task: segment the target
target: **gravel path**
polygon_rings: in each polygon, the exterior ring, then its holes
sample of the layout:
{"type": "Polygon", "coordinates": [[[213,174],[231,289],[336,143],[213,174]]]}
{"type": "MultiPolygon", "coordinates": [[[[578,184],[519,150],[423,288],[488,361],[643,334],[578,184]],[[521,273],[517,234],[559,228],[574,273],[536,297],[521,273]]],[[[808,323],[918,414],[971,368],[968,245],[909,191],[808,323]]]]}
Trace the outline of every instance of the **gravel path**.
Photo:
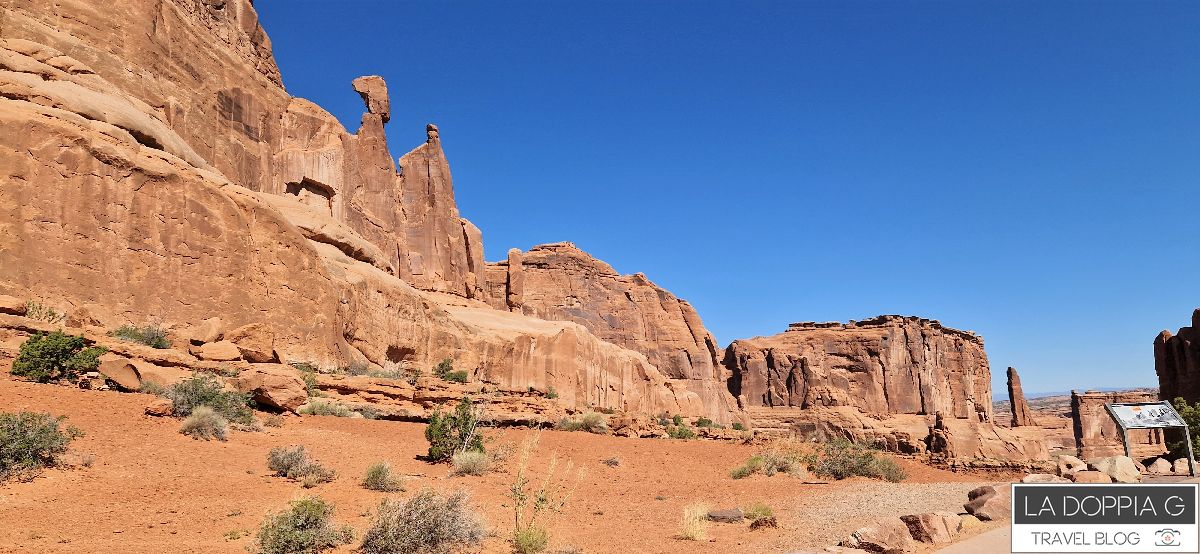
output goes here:
{"type": "Polygon", "coordinates": [[[795,524],[801,535],[800,542],[816,547],[836,544],[855,530],[873,520],[883,517],[930,512],[941,510],[960,513],[970,490],[993,482],[915,483],[892,483],[868,480],[862,480],[847,486],[830,487],[829,492],[809,495],[796,503],[798,514],[803,514],[795,524]]]}

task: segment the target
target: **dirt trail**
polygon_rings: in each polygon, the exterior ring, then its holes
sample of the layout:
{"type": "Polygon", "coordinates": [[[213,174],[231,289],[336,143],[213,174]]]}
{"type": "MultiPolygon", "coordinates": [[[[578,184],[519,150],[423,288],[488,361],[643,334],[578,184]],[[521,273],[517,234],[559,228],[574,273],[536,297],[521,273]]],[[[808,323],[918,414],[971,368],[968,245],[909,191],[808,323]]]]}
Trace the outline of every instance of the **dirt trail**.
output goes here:
{"type": "MultiPolygon", "coordinates": [[[[65,415],[87,435],[73,443],[68,461],[78,463],[84,453],[95,457],[93,466],[47,470],[33,482],[0,484],[0,552],[127,553],[244,552],[264,514],[282,509],[289,500],[314,493],[337,505],[336,519],[362,531],[384,493],[365,490],[358,483],[369,464],[386,459],[401,473],[418,475],[408,482],[406,496],[425,486],[439,490],[468,489],[493,534],[486,542],[484,552],[506,552],[512,511],[504,494],[513,477],[509,470],[478,477],[449,477],[448,467],[419,461],[426,448],[421,424],[325,417],[288,417],[284,426],[259,433],[232,432],[228,442],[199,442],[178,433],[179,420],[144,416],[150,395],[90,391],[0,379],[0,411],[33,410],[65,415]],[[321,462],[339,472],[338,480],[312,489],[270,475],[265,462],[270,447],[304,443],[321,462]]],[[[810,546],[823,546],[859,527],[861,521],[912,505],[904,513],[941,509],[959,510],[966,493],[985,477],[952,473],[901,460],[912,479],[899,485],[857,478],[825,485],[806,485],[785,476],[730,479],[728,472],[754,453],[754,447],[720,442],[633,439],[543,430],[532,468],[543,471],[552,452],[586,471],[571,501],[551,527],[553,549],[574,545],[588,553],[685,553],[778,552],[810,546]],[[700,543],[673,539],[683,506],[700,500],[722,508],[762,501],[775,508],[781,528],[751,532],[745,525],[712,524],[712,541],[700,543]],[[609,467],[600,462],[615,455],[621,459],[620,467],[609,467]],[[924,488],[912,483],[939,483],[924,488]]],[[[518,443],[533,430],[499,430],[497,444],[518,443]]]]}

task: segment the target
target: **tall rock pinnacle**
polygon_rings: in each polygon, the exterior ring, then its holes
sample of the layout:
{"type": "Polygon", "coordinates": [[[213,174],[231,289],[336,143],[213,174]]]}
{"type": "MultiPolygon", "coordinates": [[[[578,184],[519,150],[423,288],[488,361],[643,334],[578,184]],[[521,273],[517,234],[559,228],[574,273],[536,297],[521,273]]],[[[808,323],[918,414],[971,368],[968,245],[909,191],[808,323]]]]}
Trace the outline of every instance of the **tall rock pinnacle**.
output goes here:
{"type": "Polygon", "coordinates": [[[1010,401],[1010,406],[1012,414],[1012,427],[1036,425],[1028,404],[1024,396],[1019,376],[1015,368],[1009,367],[1007,370],[1007,383],[1010,401]]]}

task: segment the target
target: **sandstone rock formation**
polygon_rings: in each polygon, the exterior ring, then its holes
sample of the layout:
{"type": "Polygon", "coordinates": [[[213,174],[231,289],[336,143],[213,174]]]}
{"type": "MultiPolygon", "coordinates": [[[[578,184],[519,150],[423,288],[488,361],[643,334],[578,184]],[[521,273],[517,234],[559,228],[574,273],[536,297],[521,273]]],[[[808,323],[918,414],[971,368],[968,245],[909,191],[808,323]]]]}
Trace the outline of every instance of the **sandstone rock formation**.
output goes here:
{"type": "Polygon", "coordinates": [[[596,259],[568,242],[538,245],[523,253],[511,249],[505,261],[487,264],[485,294],[488,303],[494,307],[543,319],[578,323],[605,341],[642,353],[653,366],[713,407],[709,411],[733,411],[737,409],[736,401],[726,390],[726,379],[715,338],[707,331],[693,306],[651,282],[644,274],[620,275],[608,264],[596,259]]]}
{"type": "Polygon", "coordinates": [[[1009,367],[1007,370],[1007,385],[1010,402],[1010,407],[1012,416],[1011,425],[1013,427],[1036,425],[1031,411],[1023,393],[1019,376],[1015,368],[1009,367]]]}
{"type": "MultiPolygon", "coordinates": [[[[1072,390],[1071,409],[1076,446],[1080,458],[1089,459],[1104,456],[1124,455],[1125,451],[1119,428],[1104,406],[1108,403],[1152,402],[1158,400],[1152,392],[1107,392],[1089,391],[1081,393],[1072,390]]],[[[1161,454],[1165,451],[1162,429],[1133,429],[1128,432],[1128,438],[1135,456],[1146,457],[1161,454]]]]}
{"type": "Polygon", "coordinates": [[[724,364],[730,372],[730,390],[749,406],[778,406],[806,408],[820,406],[853,406],[868,414],[935,414],[938,410],[954,418],[983,422],[992,422],[990,371],[981,338],[972,333],[946,328],[938,322],[914,317],[884,316],[852,323],[794,323],[783,334],[734,341],[725,351],[724,364]]]}
{"type": "Polygon", "coordinates": [[[1172,400],[1182,396],[1190,405],[1200,401],[1200,308],[1193,311],[1190,326],[1180,328],[1175,335],[1164,329],[1155,339],[1153,348],[1155,363],[1155,368],[1159,381],[1160,399],[1172,400]]]}
{"type": "MultiPolygon", "coordinates": [[[[375,368],[428,367],[448,356],[475,379],[512,392],[554,386],[565,408],[601,407],[647,413],[669,412],[729,422],[737,419],[736,406],[683,380],[669,378],[642,354],[602,340],[582,325],[493,310],[482,302],[482,233],[458,213],[449,169],[436,126],[428,125],[424,142],[397,160],[391,156],[383,130],[392,110],[383,79],[368,76],[352,83],[366,104],[359,128],[352,134],[324,109],[287,93],[250,1],[134,0],[102,9],[82,0],[54,2],[15,0],[0,7],[0,226],[0,296],[41,302],[78,316],[73,322],[111,329],[125,323],[161,322],[203,355],[229,361],[304,361],[331,368],[363,363],[375,368]]],[[[205,362],[181,350],[179,368],[205,362]]]]}

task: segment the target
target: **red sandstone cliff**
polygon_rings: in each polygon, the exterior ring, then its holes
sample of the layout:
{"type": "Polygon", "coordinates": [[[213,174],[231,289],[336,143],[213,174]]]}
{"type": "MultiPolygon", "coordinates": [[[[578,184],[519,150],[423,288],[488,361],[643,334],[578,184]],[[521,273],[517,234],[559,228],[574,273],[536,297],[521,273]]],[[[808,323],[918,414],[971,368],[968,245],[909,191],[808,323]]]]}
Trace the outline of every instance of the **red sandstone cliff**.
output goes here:
{"type": "Polygon", "coordinates": [[[1181,396],[1190,403],[1200,402],[1200,309],[1196,309],[1192,315],[1190,326],[1180,328],[1175,335],[1165,329],[1155,338],[1153,348],[1156,372],[1159,379],[1160,398],[1170,400],[1181,396]]]}

